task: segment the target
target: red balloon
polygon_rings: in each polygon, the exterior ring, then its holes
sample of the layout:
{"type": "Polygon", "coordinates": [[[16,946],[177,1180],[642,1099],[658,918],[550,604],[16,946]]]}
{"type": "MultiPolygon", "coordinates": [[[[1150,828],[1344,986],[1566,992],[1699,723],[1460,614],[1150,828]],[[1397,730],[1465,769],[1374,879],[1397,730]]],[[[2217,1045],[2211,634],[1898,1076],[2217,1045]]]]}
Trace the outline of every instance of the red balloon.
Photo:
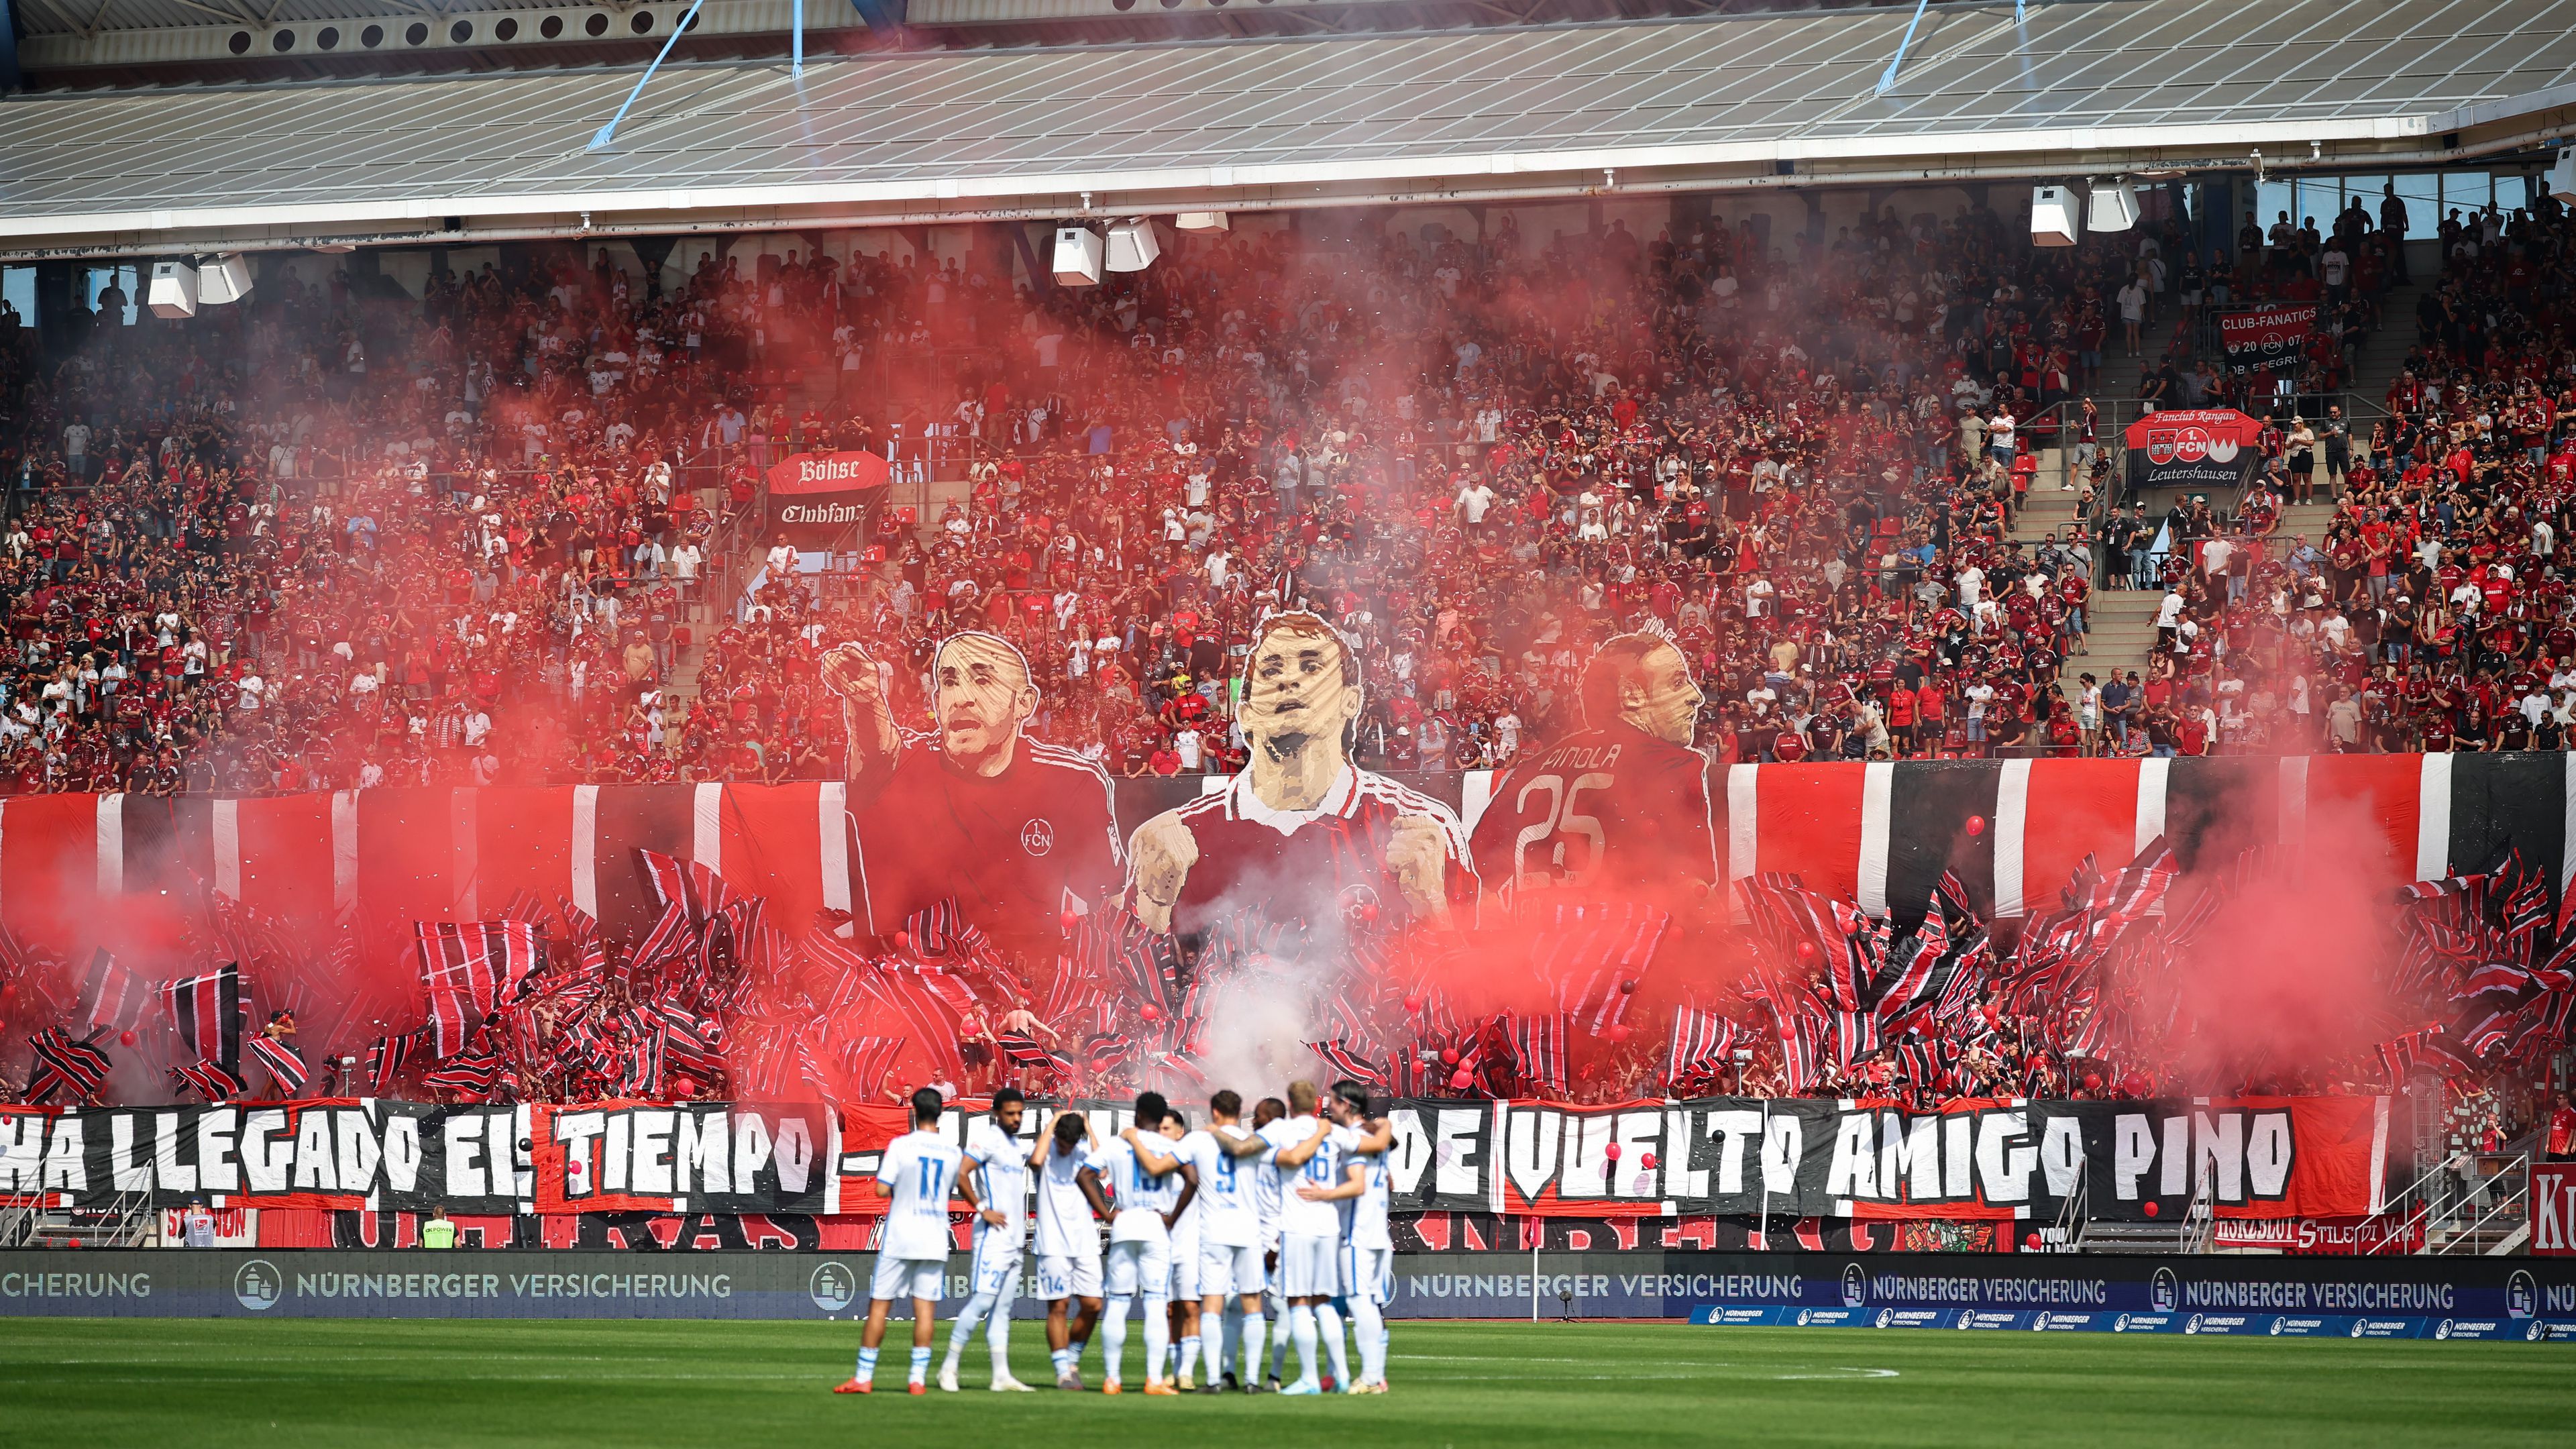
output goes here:
{"type": "Polygon", "coordinates": [[[2152,1217],[2159,1216],[2160,1208],[2157,1202],[2151,1200],[2144,1203],[2144,1210],[2147,1216],[2152,1217]]]}
{"type": "Polygon", "coordinates": [[[1633,1035],[1633,1029],[1625,1024],[1621,1024],[1610,1027],[1605,1034],[1614,1043],[1623,1043],[1633,1035]]]}
{"type": "Polygon", "coordinates": [[[2043,1245],[2043,1241],[2040,1235],[2035,1232],[2026,1236],[2025,1243],[2026,1248],[2032,1251],[2038,1251],[2043,1245]]]}
{"type": "Polygon", "coordinates": [[[698,1090],[698,1084],[694,1078],[682,1076],[673,1079],[672,1086],[674,1094],[678,1097],[685,1098],[690,1096],[698,1090]]]}
{"type": "Polygon", "coordinates": [[[1372,924],[1379,920],[1380,914],[1380,907],[1372,902],[1361,906],[1360,913],[1363,922],[1372,924]]]}
{"type": "Polygon", "coordinates": [[[1795,954],[1802,964],[1812,964],[1818,956],[1818,950],[1812,942],[1801,941],[1796,944],[1795,954]]]}
{"type": "Polygon", "coordinates": [[[1444,1048],[1438,1056],[1443,1065],[1455,1066],[1459,1060],[1459,1052],[1454,1048],[1444,1048]]]}
{"type": "Polygon", "coordinates": [[[1449,1080],[1449,1084],[1453,1090],[1465,1090],[1472,1084],[1472,1076],[1469,1072],[1461,1070],[1453,1074],[1449,1080]]]}
{"type": "Polygon", "coordinates": [[[1639,1165],[1642,1169],[1651,1171],[1656,1167],[1658,1158],[1651,1152],[1644,1152],[1640,1158],[1639,1165]]]}
{"type": "Polygon", "coordinates": [[[1060,914],[1060,927],[1067,932],[1074,931],[1079,925],[1081,918],[1078,913],[1068,910],[1060,914]]]}
{"type": "Polygon", "coordinates": [[[904,930],[898,930],[892,937],[894,946],[899,950],[908,950],[913,942],[909,932],[904,930]]]}
{"type": "Polygon", "coordinates": [[[1150,1022],[1159,1021],[1162,1016],[1162,1011],[1158,1006],[1148,1003],[1142,1009],[1141,1014],[1144,1020],[1150,1022]]]}
{"type": "Polygon", "coordinates": [[[119,1032],[119,1043],[124,1046],[131,1047],[136,1043],[136,1033],[130,1029],[119,1032]]]}
{"type": "Polygon", "coordinates": [[[1973,815],[1967,820],[1965,828],[1968,835],[1972,837],[1981,836],[1986,826],[1986,819],[1981,815],[1973,815]]]}
{"type": "Polygon", "coordinates": [[[1630,995],[1636,991],[1638,983],[1634,980],[1622,980],[1617,988],[1622,995],[1630,995]]]}
{"type": "Polygon", "coordinates": [[[1606,1145],[1604,1150],[1606,1158],[1610,1161],[1615,1163],[1621,1155],[1621,1145],[1614,1141],[1606,1145]]]}
{"type": "Polygon", "coordinates": [[[2083,1084],[2087,1090],[2100,1090],[2104,1084],[2102,1076],[2098,1073],[2087,1073],[2083,1080],[2083,1084]]]}
{"type": "Polygon", "coordinates": [[[1423,997],[1417,994],[1406,996],[1403,1001],[1404,1008],[1410,1014],[1418,1014],[1422,1009],[1424,1002],[1423,997]]]}
{"type": "Polygon", "coordinates": [[[13,1000],[18,996],[19,992],[18,984],[14,982],[0,984],[0,1001],[13,1000]]]}

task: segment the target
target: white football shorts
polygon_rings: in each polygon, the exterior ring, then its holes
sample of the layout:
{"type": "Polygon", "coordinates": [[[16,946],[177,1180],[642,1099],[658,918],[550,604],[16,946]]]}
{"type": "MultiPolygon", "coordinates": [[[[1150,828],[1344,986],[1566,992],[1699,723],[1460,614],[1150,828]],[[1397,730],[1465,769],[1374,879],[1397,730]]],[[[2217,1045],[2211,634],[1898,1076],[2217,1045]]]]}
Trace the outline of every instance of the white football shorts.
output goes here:
{"type": "Polygon", "coordinates": [[[1336,1296],[1341,1292],[1340,1267],[1343,1245],[1339,1237],[1291,1234],[1283,1237],[1280,1252],[1279,1279],[1281,1292],[1289,1299],[1336,1296]]]}
{"type": "Polygon", "coordinates": [[[1125,1298],[1140,1291],[1152,1298],[1169,1297],[1171,1253],[1168,1241],[1138,1241],[1114,1241],[1108,1245],[1105,1279],[1107,1297],[1114,1299],[1125,1298]]]}
{"type": "Polygon", "coordinates": [[[1103,1262],[1098,1256],[1042,1255],[1037,1262],[1037,1298],[1049,1302],[1071,1298],[1099,1298],[1103,1293],[1103,1262]]]}
{"type": "Polygon", "coordinates": [[[936,1301],[942,1298],[946,1259],[903,1259],[880,1254],[875,1261],[870,1294],[872,1300],[893,1300],[914,1299],[936,1301]]]}

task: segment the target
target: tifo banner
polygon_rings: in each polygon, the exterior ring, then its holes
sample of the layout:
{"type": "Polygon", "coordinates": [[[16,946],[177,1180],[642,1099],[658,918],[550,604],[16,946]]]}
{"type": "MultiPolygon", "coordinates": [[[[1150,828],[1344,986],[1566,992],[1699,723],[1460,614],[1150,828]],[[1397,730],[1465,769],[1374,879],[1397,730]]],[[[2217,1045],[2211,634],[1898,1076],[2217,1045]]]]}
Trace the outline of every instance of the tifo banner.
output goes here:
{"type": "MultiPolygon", "coordinates": [[[[179,929],[171,903],[217,888],[288,926],[328,927],[346,911],[394,930],[408,950],[412,922],[481,920],[523,891],[538,901],[570,900],[613,939],[641,939],[661,910],[634,861],[639,846],[709,867],[739,893],[766,897],[768,920],[793,925],[861,904],[870,866],[839,781],[770,786],[739,784],[385,789],[245,799],[65,794],[0,799],[0,911],[18,940],[82,962],[97,948],[150,954],[134,937],[165,940],[179,929]]],[[[2151,760],[1925,761],[1710,767],[1708,797],[1719,867],[1729,881],[1764,872],[1797,872],[1811,889],[1910,922],[1945,870],[1956,873],[1978,911],[2010,919],[2047,906],[2085,855],[2121,862],[2161,834],[2173,843],[2185,873],[2228,864],[2248,846],[2336,844],[2336,867],[2366,891],[2492,866],[2508,848],[2563,881],[2576,755],[2478,753],[2151,760]]],[[[1160,811],[1199,797],[1202,780],[1189,776],[1114,781],[1114,824],[1121,837],[1160,811]]],[[[1492,795],[1491,771],[1397,776],[1474,823],[1492,795]]],[[[1035,853],[1062,833],[1028,829],[1004,848],[1035,853]]],[[[1053,930],[1053,906],[1043,922],[978,921],[986,931],[1053,930]]],[[[877,860],[879,888],[902,864],[877,860]]]]}
{"type": "Polygon", "coordinates": [[[766,479],[769,502],[768,537],[786,536],[790,542],[808,548],[825,546],[867,520],[869,508],[881,500],[891,477],[886,458],[863,450],[842,452],[793,454],[767,469],[766,479]]]}
{"type": "MultiPolygon", "coordinates": [[[[1869,1254],[1800,1259],[1691,1251],[1493,1255],[1398,1253],[1390,1318],[1662,1318],[1726,1324],[2372,1337],[2541,1339],[2576,1336],[2576,1264],[2477,1258],[1988,1258],[1869,1254]]],[[[527,1254],[459,1249],[445,1252],[37,1251],[0,1255],[0,1316],[842,1319],[864,1312],[873,1259],[867,1253],[527,1254]]],[[[971,1288],[966,1257],[952,1255],[941,1299],[954,1308],[971,1288]]],[[[1044,1307],[1023,1293],[1016,1312],[1032,1317],[1044,1307]]]]}
{"type": "Polygon", "coordinates": [[[2219,318],[2222,340],[2230,370],[2241,373],[2262,370],[2277,370],[2295,361],[2315,325],[2318,311],[2315,303],[2277,305],[2222,313],[2219,318]]]}
{"type": "Polygon", "coordinates": [[[2242,485],[2261,456],[2256,444],[2263,424],[2235,409],[2191,409],[2153,412],[2132,424],[2123,432],[2132,489],[2165,488],[2235,488],[2242,485]]]}
{"type": "MultiPolygon", "coordinates": [[[[1796,1218],[2057,1220],[2077,1197],[2091,1218],[2179,1223],[2197,1195],[2224,1217],[2354,1219],[2379,1211],[2389,1121],[2385,1097],[2099,1103],[1996,1101],[1926,1115],[1832,1100],[1717,1098],[1596,1108],[1523,1101],[1401,1100],[1389,1104],[1391,1205],[1400,1212],[1453,1211],[1610,1218],[1704,1214],[1796,1218]]],[[[369,1100],[266,1105],[88,1109],[0,1116],[0,1196],[99,1207],[136,1192],[165,1207],[203,1196],[218,1206],[423,1209],[444,1205],[454,1212],[874,1213],[881,1203],[868,1187],[885,1144],[903,1129],[903,1108],[625,1102],[471,1109],[369,1100]]],[[[1109,1135],[1128,1122],[1117,1104],[1072,1102],[1109,1135]]],[[[1059,1110],[1040,1106],[1023,1125],[1032,1144],[1059,1110]]],[[[959,1139],[966,1117],[952,1110],[943,1130],[959,1139]]]]}
{"type": "Polygon", "coordinates": [[[2529,1251],[2535,1255],[2576,1256],[2576,1161],[2532,1165],[2529,1190],[2530,1216],[2529,1251]]]}

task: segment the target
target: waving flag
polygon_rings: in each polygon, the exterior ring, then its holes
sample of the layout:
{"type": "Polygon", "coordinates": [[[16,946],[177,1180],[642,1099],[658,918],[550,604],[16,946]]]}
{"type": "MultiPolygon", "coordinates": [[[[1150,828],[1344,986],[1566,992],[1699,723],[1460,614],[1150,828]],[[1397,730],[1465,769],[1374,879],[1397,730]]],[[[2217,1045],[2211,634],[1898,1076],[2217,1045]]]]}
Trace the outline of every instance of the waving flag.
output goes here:
{"type": "Polygon", "coordinates": [[[639,848],[636,855],[657,900],[666,910],[675,906],[683,909],[689,927],[701,927],[736,899],[736,893],[713,871],[693,860],[683,861],[667,854],[639,848]]]}
{"type": "Polygon", "coordinates": [[[1724,1016],[1684,1004],[1675,1008],[1667,1054],[1666,1083],[1676,1083],[1713,1074],[1731,1065],[1736,1025],[1724,1016]]]}
{"type": "Polygon", "coordinates": [[[1508,1029],[1514,1057],[1514,1074],[1525,1087],[1560,1093],[1567,1088],[1567,1064],[1565,1046],[1565,1019],[1559,1014],[1514,1018],[1508,1029]]]}
{"type": "Polygon", "coordinates": [[[204,1096],[209,1103],[222,1103],[247,1091],[247,1083],[240,1075],[223,1064],[212,1060],[199,1060],[193,1064],[174,1067],[171,1074],[178,1082],[204,1096]]]}
{"type": "Polygon", "coordinates": [[[455,1093],[476,1101],[487,1100],[498,1083],[503,1063],[497,1054],[486,1050],[463,1052],[451,1057],[423,1076],[424,1086],[455,1093]]]}
{"type": "Polygon", "coordinates": [[[443,1057],[462,1051],[471,1033],[504,1004],[516,998],[523,983],[543,959],[536,926],[526,921],[495,920],[471,922],[418,922],[415,929],[424,978],[427,985],[437,1054],[443,1057]]]}
{"type": "Polygon", "coordinates": [[[238,1062],[248,1002],[236,964],[227,963],[214,972],[170,982],[163,991],[184,1050],[205,1061],[217,1063],[228,1070],[238,1062]]]}
{"type": "Polygon", "coordinates": [[[74,1104],[90,1101],[98,1093],[108,1077],[109,1063],[104,1052],[84,1041],[74,1040],[58,1028],[46,1028],[31,1038],[37,1060],[27,1090],[28,1101],[42,1104],[60,1092],[74,1104]]]}
{"type": "Polygon", "coordinates": [[[134,1029],[140,1022],[149,994],[147,986],[104,948],[97,949],[81,983],[75,1018],[92,1030],[123,1031],[134,1029]]]}
{"type": "Polygon", "coordinates": [[[424,1033],[416,1031],[379,1037],[368,1050],[367,1068],[371,1094],[378,1096],[389,1095],[397,1078],[408,1063],[424,1033]]]}
{"type": "Polygon", "coordinates": [[[1061,1078],[1071,1078],[1074,1068],[1071,1060],[1045,1047],[1029,1034],[1022,1032],[1000,1032],[995,1038],[995,1044],[1006,1061],[1015,1066],[1044,1068],[1061,1078]]]}
{"type": "Polygon", "coordinates": [[[280,1091],[290,1096],[302,1089],[308,1078],[308,1068],[299,1054],[291,1045],[263,1034],[251,1037],[249,1043],[252,1053],[267,1069],[280,1091]]]}
{"type": "Polygon", "coordinates": [[[1384,1069],[1362,1057],[1340,1040],[1306,1043],[1312,1050],[1342,1076],[1363,1081],[1381,1088],[1387,1087],[1388,1079],[1384,1069]]]}

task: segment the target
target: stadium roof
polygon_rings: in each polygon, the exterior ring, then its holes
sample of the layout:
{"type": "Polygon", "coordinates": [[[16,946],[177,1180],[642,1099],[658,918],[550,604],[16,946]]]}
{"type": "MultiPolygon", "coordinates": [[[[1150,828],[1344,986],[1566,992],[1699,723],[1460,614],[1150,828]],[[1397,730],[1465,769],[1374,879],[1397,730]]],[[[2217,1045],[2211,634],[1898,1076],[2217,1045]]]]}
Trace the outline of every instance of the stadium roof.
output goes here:
{"type": "Polygon", "coordinates": [[[1933,6],[1888,94],[1874,90],[1907,28],[1904,10],[1823,11],[1481,31],[873,54],[810,60],[801,83],[776,62],[673,66],[654,79],[607,149],[584,149],[638,77],[635,68],[14,96],[0,103],[0,253],[62,255],[588,233],[592,235],[1061,217],[1150,211],[1512,199],[1588,192],[1868,184],[2206,168],[2294,167],[2391,168],[2525,149],[2576,130],[2576,1],[2095,0],[2078,4],[1933,6]]]}

